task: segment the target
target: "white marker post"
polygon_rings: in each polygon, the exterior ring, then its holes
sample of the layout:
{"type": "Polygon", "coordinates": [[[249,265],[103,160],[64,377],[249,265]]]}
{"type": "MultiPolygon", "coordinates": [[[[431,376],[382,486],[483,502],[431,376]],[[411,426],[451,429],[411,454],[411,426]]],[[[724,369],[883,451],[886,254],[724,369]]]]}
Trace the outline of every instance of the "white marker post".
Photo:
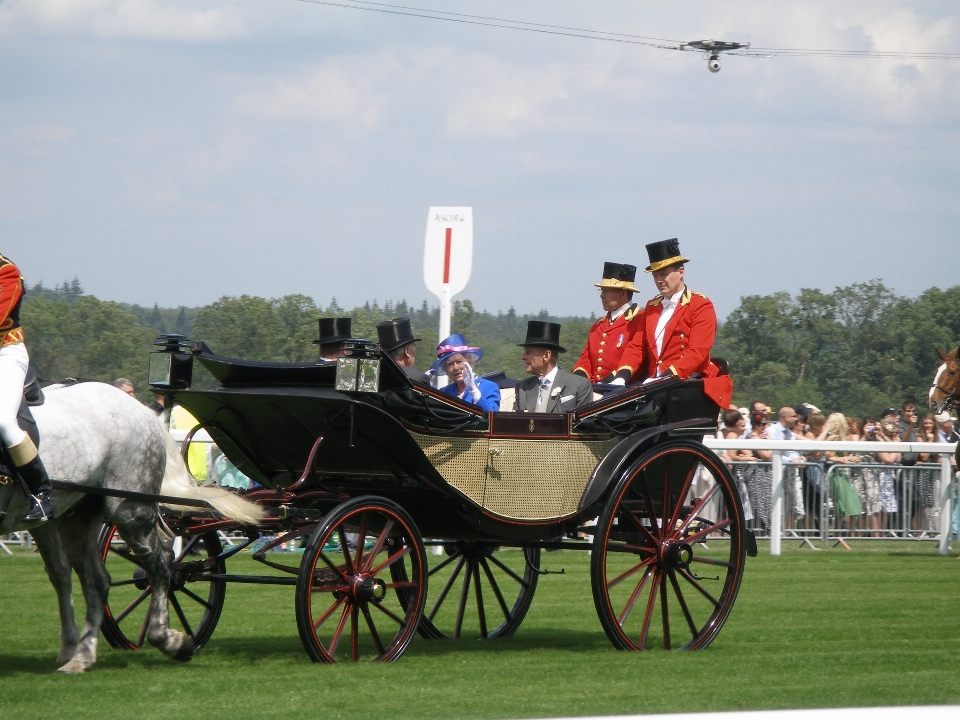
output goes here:
{"type": "Polygon", "coordinates": [[[424,280],[429,291],[438,296],[440,303],[439,341],[450,335],[451,305],[453,297],[464,290],[469,282],[472,266],[473,232],[471,207],[430,207],[426,231],[424,261],[424,280]]]}

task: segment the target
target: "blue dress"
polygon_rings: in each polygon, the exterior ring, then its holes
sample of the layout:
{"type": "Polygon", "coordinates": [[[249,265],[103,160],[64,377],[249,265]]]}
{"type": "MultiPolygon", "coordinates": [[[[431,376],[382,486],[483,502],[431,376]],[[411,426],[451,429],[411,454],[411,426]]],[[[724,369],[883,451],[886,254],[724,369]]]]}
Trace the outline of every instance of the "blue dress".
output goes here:
{"type": "Polygon", "coordinates": [[[480,399],[474,403],[468,392],[464,391],[465,398],[458,394],[456,383],[449,384],[440,389],[441,391],[478,406],[482,411],[498,411],[500,402],[500,388],[494,382],[478,377],[476,383],[481,395],[480,399]]]}

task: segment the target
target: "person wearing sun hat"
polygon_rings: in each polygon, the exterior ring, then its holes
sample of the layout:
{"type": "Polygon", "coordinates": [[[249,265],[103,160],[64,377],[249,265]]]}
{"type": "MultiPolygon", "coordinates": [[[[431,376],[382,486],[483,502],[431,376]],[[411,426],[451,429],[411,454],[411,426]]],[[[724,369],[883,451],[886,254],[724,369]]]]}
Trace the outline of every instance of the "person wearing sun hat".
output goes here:
{"type": "Polygon", "coordinates": [[[430,374],[437,374],[442,371],[452,382],[439,390],[473,404],[485,411],[498,411],[500,403],[500,389],[496,383],[476,376],[472,368],[484,354],[481,348],[468,345],[463,334],[454,334],[440,342],[437,349],[437,360],[430,369],[430,374]]]}
{"type": "Polygon", "coordinates": [[[600,300],[606,314],[591,326],[586,345],[572,372],[586,376],[591,382],[624,385],[637,372],[638,368],[623,364],[621,360],[627,346],[636,335],[643,332],[642,308],[631,302],[634,292],[639,292],[634,285],[637,266],[605,261],[602,280],[594,285],[600,289],[600,300]]]}
{"type": "Polygon", "coordinates": [[[652,275],[660,294],[647,302],[643,312],[643,332],[636,334],[624,352],[620,364],[638,368],[633,380],[649,380],[668,375],[674,375],[686,379],[696,374],[704,378],[704,392],[721,407],[728,407],[732,393],[732,381],[728,375],[720,375],[720,370],[709,358],[716,334],[717,318],[713,303],[702,294],[690,290],[684,282],[685,264],[690,260],[681,254],[678,238],[646,244],[649,264],[644,270],[652,275]]]}

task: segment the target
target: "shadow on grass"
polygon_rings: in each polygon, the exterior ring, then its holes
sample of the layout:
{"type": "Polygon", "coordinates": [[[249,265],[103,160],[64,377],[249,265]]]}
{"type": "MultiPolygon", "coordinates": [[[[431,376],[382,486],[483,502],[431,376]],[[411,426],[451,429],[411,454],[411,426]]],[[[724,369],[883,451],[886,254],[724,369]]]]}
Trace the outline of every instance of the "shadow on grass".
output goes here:
{"type": "MultiPolygon", "coordinates": [[[[546,650],[576,652],[587,652],[605,648],[612,648],[603,632],[584,632],[561,630],[531,630],[510,638],[483,640],[478,637],[467,637],[451,640],[427,640],[417,637],[406,650],[403,657],[436,657],[454,653],[473,652],[515,652],[525,650],[546,650]]],[[[204,652],[226,655],[234,658],[245,657],[252,662],[269,654],[273,656],[288,654],[305,657],[305,651],[298,637],[263,637],[212,639],[204,652]]]]}
{"type": "MultiPolygon", "coordinates": [[[[602,631],[591,632],[549,629],[537,629],[519,633],[513,637],[484,640],[477,636],[446,640],[427,640],[417,637],[403,654],[407,658],[428,658],[463,653],[495,653],[545,650],[578,653],[607,649],[613,652],[613,648],[602,631]]],[[[202,662],[205,657],[212,660],[219,656],[251,664],[268,658],[273,659],[284,655],[288,660],[309,662],[299,637],[295,636],[214,638],[194,656],[202,662]]],[[[167,665],[174,667],[181,665],[151,648],[140,651],[102,651],[93,670],[138,668],[147,669],[167,665]]],[[[23,674],[32,675],[54,675],[58,667],[54,657],[47,658],[25,655],[0,654],[0,678],[23,674]]]]}
{"type": "Polygon", "coordinates": [[[20,655],[0,654],[0,679],[22,674],[43,675],[55,673],[58,667],[55,656],[45,658],[28,655],[20,655]]]}

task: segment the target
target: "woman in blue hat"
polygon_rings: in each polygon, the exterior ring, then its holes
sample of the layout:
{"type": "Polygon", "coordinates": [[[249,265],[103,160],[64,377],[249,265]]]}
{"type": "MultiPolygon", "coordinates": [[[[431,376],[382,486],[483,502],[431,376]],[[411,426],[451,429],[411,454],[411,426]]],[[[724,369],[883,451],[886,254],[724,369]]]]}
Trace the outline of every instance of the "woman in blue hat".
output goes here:
{"type": "Polygon", "coordinates": [[[441,388],[442,391],[474,404],[484,411],[498,411],[500,402],[500,388],[493,382],[476,376],[472,368],[484,354],[481,348],[469,346],[462,334],[454,334],[442,341],[437,349],[438,359],[431,368],[431,374],[436,374],[442,371],[453,382],[441,388]]]}

